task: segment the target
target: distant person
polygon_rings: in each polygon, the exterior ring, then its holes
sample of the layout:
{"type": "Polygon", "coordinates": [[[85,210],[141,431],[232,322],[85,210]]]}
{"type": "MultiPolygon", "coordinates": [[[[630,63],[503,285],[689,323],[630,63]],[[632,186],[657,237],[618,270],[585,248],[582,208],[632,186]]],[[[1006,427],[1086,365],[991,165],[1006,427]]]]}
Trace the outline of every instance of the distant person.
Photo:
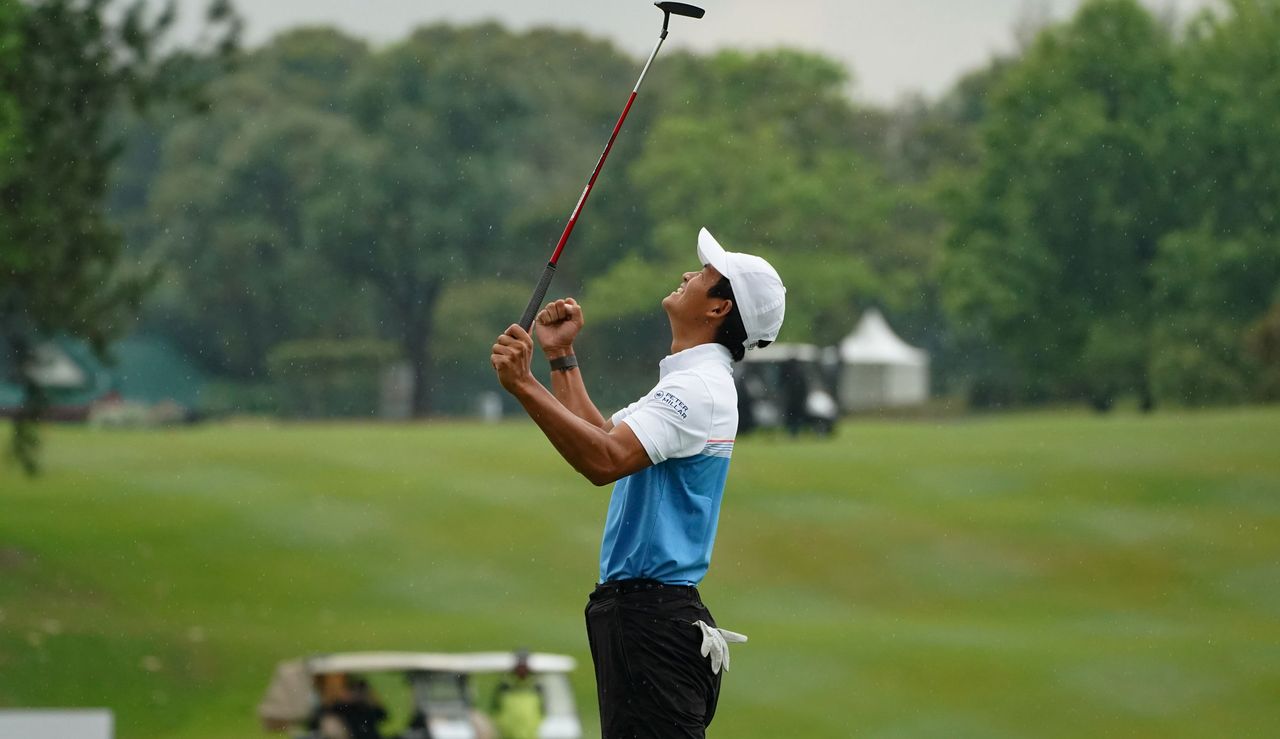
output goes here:
{"type": "Polygon", "coordinates": [[[784,316],[785,288],[773,267],[760,257],[725,251],[704,228],[698,236],[699,270],[684,273],[675,289],[660,302],[671,327],[670,355],[659,363],[659,382],[641,399],[606,419],[588,396],[572,345],[584,322],[582,310],[572,298],[552,302],[536,318],[536,334],[552,367],[550,392],[532,374],[533,339],[515,323],[492,346],[491,361],[500,382],[521,404],[563,459],[597,486],[615,482],[604,527],[597,586],[590,596],[585,615],[596,677],[603,738],[674,737],[701,739],[715,714],[729,642],[746,638],[717,628],[696,587],[708,571],[738,423],[737,396],[731,367],[751,348],[765,346],[776,338],[784,316]]]}
{"type": "Polygon", "coordinates": [[[319,702],[305,723],[305,727],[321,739],[351,739],[351,734],[342,718],[334,710],[335,706],[346,699],[349,693],[348,681],[350,677],[344,673],[328,673],[314,676],[314,686],[320,698],[319,702]]]}
{"type": "Polygon", "coordinates": [[[328,708],[328,712],[338,717],[348,730],[351,739],[383,739],[377,726],[387,719],[387,712],[372,692],[367,681],[362,678],[351,678],[348,682],[348,690],[343,697],[328,708]]]}
{"type": "Polygon", "coordinates": [[[432,739],[426,712],[420,707],[416,707],[412,714],[403,739],[432,739]]]}
{"type": "Polygon", "coordinates": [[[797,359],[787,359],[781,366],[780,379],[784,425],[790,435],[794,437],[798,435],[806,422],[808,389],[804,365],[797,359]]]}
{"type": "Polygon", "coordinates": [[[735,385],[737,389],[737,407],[739,418],[738,435],[750,435],[757,427],[755,416],[755,399],[753,395],[751,386],[746,377],[735,378],[735,385]]]}
{"type": "Polygon", "coordinates": [[[517,655],[517,663],[512,673],[497,686],[493,703],[493,719],[501,739],[537,739],[545,713],[544,702],[541,687],[530,671],[527,652],[517,655]]]}

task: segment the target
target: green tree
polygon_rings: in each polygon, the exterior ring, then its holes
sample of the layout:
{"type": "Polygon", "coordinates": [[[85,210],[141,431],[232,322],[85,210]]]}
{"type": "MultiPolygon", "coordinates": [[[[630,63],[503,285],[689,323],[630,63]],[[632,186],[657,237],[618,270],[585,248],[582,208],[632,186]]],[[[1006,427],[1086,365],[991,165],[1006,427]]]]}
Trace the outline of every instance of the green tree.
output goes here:
{"type": "Polygon", "coordinates": [[[507,33],[494,24],[461,29],[438,26],[417,30],[409,40],[379,55],[356,85],[352,100],[357,135],[324,159],[331,166],[323,185],[307,195],[305,242],[344,273],[356,276],[372,287],[383,305],[388,329],[399,344],[413,371],[412,413],[416,418],[430,414],[435,377],[433,335],[435,311],[446,284],[503,257],[503,216],[513,203],[507,175],[519,152],[512,143],[527,109],[503,71],[521,63],[507,33]]]}
{"type": "Polygon", "coordinates": [[[1280,296],[1280,248],[1252,231],[1233,238],[1205,228],[1172,233],[1160,243],[1161,252],[1153,268],[1159,312],[1153,335],[1154,350],[1150,359],[1156,391],[1161,399],[1186,404],[1245,401],[1254,394],[1256,381],[1261,379],[1258,358],[1247,352],[1246,333],[1251,323],[1261,318],[1271,301],[1280,296]]]}
{"type": "MultiPolygon", "coordinates": [[[[163,44],[175,17],[172,2],[154,15],[145,0],[115,4],[106,0],[30,0],[16,9],[5,2],[8,23],[17,14],[18,59],[5,61],[6,92],[15,98],[20,140],[0,195],[0,355],[25,390],[25,408],[15,422],[14,449],[26,469],[34,471],[35,423],[42,404],[42,392],[25,371],[35,346],[48,336],[67,335],[85,339],[101,356],[139,302],[147,284],[145,276],[119,270],[121,243],[116,230],[106,220],[103,207],[111,164],[119,154],[118,140],[108,134],[111,117],[123,105],[139,107],[159,97],[192,98],[212,67],[203,60],[231,52],[239,25],[224,0],[211,3],[206,17],[218,38],[211,49],[164,51],[163,44]]],[[[0,34],[0,42],[12,55],[13,25],[0,34]]]]}
{"type": "MultiPolygon", "coordinates": [[[[462,28],[436,26],[420,29],[403,43],[376,52],[329,29],[312,29],[284,34],[246,58],[237,73],[213,86],[214,114],[183,121],[164,134],[163,154],[148,190],[150,258],[165,264],[163,280],[147,311],[149,326],[177,339],[220,373],[245,380],[261,377],[269,349],[283,340],[369,336],[394,339],[414,370],[415,414],[424,416],[433,406],[432,390],[446,381],[458,388],[457,350],[440,347],[440,335],[456,339],[457,306],[443,317],[436,311],[446,293],[465,297],[467,283],[492,296],[495,278],[531,283],[579,190],[595,154],[579,143],[611,125],[620,88],[631,65],[609,45],[582,36],[544,30],[515,35],[492,23],[462,28]]],[[[595,225],[575,234],[575,258],[557,283],[570,288],[595,264],[607,264],[616,249],[589,248],[635,227],[637,218],[624,199],[605,197],[592,202],[595,225]]],[[[498,324],[487,308],[466,314],[486,322],[483,341],[468,339],[468,351],[481,358],[493,337],[519,314],[519,306],[498,324]]]]}
{"type": "Polygon", "coordinates": [[[1181,227],[1161,240],[1153,269],[1157,305],[1150,363],[1156,394],[1169,401],[1193,404],[1245,400],[1267,392],[1267,375],[1259,365],[1260,355],[1247,351],[1246,333],[1280,297],[1280,40],[1280,3],[1275,0],[1232,0],[1223,11],[1202,13],[1191,25],[1174,76],[1179,102],[1170,131],[1169,158],[1181,227]]]}
{"type": "MultiPolygon", "coordinates": [[[[448,285],[468,277],[504,274],[504,264],[517,260],[533,274],[541,255],[522,242],[532,222],[546,223],[544,192],[561,192],[566,170],[557,155],[574,142],[572,118],[585,112],[588,122],[599,119],[597,88],[567,81],[583,62],[553,48],[581,42],[581,37],[551,35],[543,31],[517,36],[492,23],[469,27],[432,26],[416,31],[407,41],[380,54],[353,87],[351,109],[361,135],[334,153],[335,171],[308,199],[309,246],[327,257],[341,272],[361,277],[382,301],[386,328],[399,344],[413,371],[413,414],[420,417],[432,411],[434,386],[440,377],[436,364],[436,311],[448,285]],[[564,81],[567,92],[540,89],[539,75],[564,81]]],[[[585,54],[602,58],[606,70],[618,59],[610,47],[586,43],[585,54]]],[[[574,201],[566,194],[557,204],[563,210],[574,201]]],[[[495,336],[505,323],[489,327],[495,336]]]]}
{"type": "Polygon", "coordinates": [[[1251,326],[1246,336],[1247,347],[1252,357],[1259,365],[1259,381],[1257,391],[1259,398],[1269,401],[1280,400],[1280,295],[1265,315],[1251,326]]]}
{"type": "Polygon", "coordinates": [[[984,340],[1011,361],[1016,398],[1086,398],[1102,409],[1126,391],[1150,397],[1146,364],[1152,292],[1148,270],[1173,217],[1161,135],[1174,102],[1172,75],[1174,49],[1167,31],[1134,0],[1090,0],[1068,24],[1044,30],[1022,58],[1008,68],[996,89],[985,124],[983,161],[976,182],[962,202],[946,251],[942,274],[946,303],[959,328],[984,340]]]}
{"type": "Polygon", "coordinates": [[[316,253],[305,248],[307,200],[327,182],[323,159],[343,147],[358,145],[360,134],[345,118],[278,99],[260,79],[244,74],[216,86],[212,94],[216,107],[211,115],[186,121],[175,128],[165,141],[162,169],[151,189],[150,207],[152,235],[148,259],[162,266],[161,278],[145,312],[145,327],[170,337],[218,375],[241,382],[262,382],[266,375],[266,358],[273,346],[291,339],[366,336],[377,332],[375,307],[354,276],[342,275],[316,253]]]}
{"type": "Polygon", "coordinates": [[[962,200],[974,178],[982,152],[980,131],[987,115],[991,93],[1011,62],[998,57],[985,67],[965,75],[939,100],[909,99],[894,108],[883,135],[884,149],[879,158],[888,180],[886,195],[890,202],[886,232],[895,249],[914,257],[908,269],[900,270],[895,291],[901,299],[885,305],[893,310],[894,326],[930,352],[931,384],[934,393],[952,393],[987,358],[976,352],[971,339],[955,331],[943,304],[938,278],[942,260],[941,244],[945,241],[957,200],[962,200]]]}
{"type": "Polygon", "coordinates": [[[949,170],[966,170],[976,165],[982,152],[980,125],[986,120],[993,90],[999,85],[1012,62],[1005,58],[997,58],[984,67],[964,75],[952,89],[935,102],[922,98],[909,98],[895,108],[883,137],[886,151],[884,162],[886,173],[896,181],[923,183],[949,170]]]}
{"type": "Polygon", "coordinates": [[[907,268],[913,257],[890,247],[883,224],[891,203],[883,194],[880,169],[862,155],[847,134],[859,125],[860,117],[845,95],[846,72],[828,59],[794,52],[755,54],[724,52],[708,59],[677,57],[666,75],[657,122],[649,130],[640,156],[628,166],[628,178],[653,226],[650,241],[632,245],[626,258],[591,283],[588,295],[597,317],[622,321],[624,341],[637,331],[653,336],[657,347],[666,335],[657,300],[673,287],[680,273],[695,266],[693,248],[699,228],[705,225],[730,248],[767,255],[790,284],[805,284],[789,302],[786,340],[833,341],[849,328],[849,315],[857,303],[886,297],[884,276],[907,268]]]}
{"type": "Polygon", "coordinates": [[[0,188],[6,183],[13,170],[12,158],[18,149],[21,131],[21,121],[15,89],[18,83],[21,38],[20,34],[23,6],[15,2],[0,3],[0,82],[0,137],[0,188]]]}

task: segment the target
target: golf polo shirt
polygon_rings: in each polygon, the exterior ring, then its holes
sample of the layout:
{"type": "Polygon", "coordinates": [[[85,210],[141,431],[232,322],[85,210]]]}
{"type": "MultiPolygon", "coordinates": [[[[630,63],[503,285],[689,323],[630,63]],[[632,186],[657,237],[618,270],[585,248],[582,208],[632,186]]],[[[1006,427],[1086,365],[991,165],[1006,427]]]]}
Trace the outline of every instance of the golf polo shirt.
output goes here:
{"type": "Polygon", "coordinates": [[[609,506],[600,557],[600,582],[637,578],[651,579],[670,584],[697,585],[709,567],[723,492],[738,422],[737,403],[729,350],[715,343],[699,345],[662,359],[659,382],[645,397],[613,415],[613,424],[625,423],[634,431],[653,465],[615,482],[609,506]]]}

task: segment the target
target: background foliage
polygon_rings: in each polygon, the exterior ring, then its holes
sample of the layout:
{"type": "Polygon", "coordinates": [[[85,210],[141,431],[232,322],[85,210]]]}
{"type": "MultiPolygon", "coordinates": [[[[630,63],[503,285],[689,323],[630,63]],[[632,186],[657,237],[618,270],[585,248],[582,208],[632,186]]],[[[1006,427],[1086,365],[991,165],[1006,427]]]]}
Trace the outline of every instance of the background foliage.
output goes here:
{"type": "MultiPolygon", "coordinates": [[[[944,97],[877,109],[849,96],[852,72],[816,55],[787,50],[666,55],[656,65],[574,236],[553,292],[581,297],[590,323],[579,347],[589,382],[602,405],[622,403],[643,391],[668,340],[658,301],[691,265],[696,229],[707,224],[728,247],[770,257],[792,288],[783,340],[832,344],[848,332],[862,309],[878,305],[907,340],[931,350],[937,391],[977,406],[1086,401],[1096,406],[1240,402],[1274,397],[1275,355],[1257,347],[1280,298],[1280,1],[1235,0],[1186,20],[1153,14],[1135,0],[1089,0],[1073,18],[1023,34],[1019,51],[968,74],[944,97]]],[[[27,74],[0,99],[0,146],[21,154],[3,159],[6,366],[33,337],[65,332],[101,343],[128,330],[163,338],[195,358],[217,378],[220,398],[262,398],[272,350],[289,341],[388,340],[411,369],[414,415],[467,412],[494,386],[485,357],[492,338],[514,319],[612,125],[636,72],[636,61],[583,34],[543,29],[517,33],[495,24],[423,27],[379,49],[329,28],[285,32],[223,70],[214,49],[160,58],[153,48],[168,20],[131,12],[119,28],[94,21],[108,3],[35,0],[5,7],[7,33],[0,33],[0,74],[32,67],[86,75],[86,114],[70,119],[54,80],[27,74]],[[199,108],[167,101],[137,115],[137,94],[170,77],[182,81],[155,89],[201,91],[199,108]],[[117,67],[92,61],[116,37],[126,59],[117,67]],[[66,135],[49,122],[57,110],[73,128],[66,135]],[[29,43],[56,31],[66,43],[29,43]]]]}
{"type": "Polygon", "coordinates": [[[51,337],[70,336],[85,340],[100,357],[127,326],[151,281],[149,273],[122,265],[122,239],[104,207],[112,171],[123,146],[114,118],[123,110],[139,110],[160,99],[198,106],[201,86],[233,49],[239,28],[226,0],[210,2],[205,19],[214,39],[208,49],[166,51],[162,45],[175,18],[171,4],[155,13],[145,0],[116,3],[105,0],[44,0],[22,3],[6,2],[0,14],[0,75],[4,81],[0,101],[0,207],[0,373],[23,388],[25,403],[15,420],[14,448],[25,467],[34,466],[32,423],[43,404],[42,388],[24,371],[38,343],[51,337]]]}

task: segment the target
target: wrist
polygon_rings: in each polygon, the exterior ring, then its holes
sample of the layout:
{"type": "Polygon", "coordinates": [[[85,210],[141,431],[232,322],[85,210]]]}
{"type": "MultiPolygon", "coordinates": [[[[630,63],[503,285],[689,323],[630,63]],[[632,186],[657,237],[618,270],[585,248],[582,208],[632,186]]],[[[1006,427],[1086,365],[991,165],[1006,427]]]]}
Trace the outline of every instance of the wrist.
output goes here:
{"type": "Polygon", "coordinates": [[[544,346],[543,349],[544,354],[548,360],[559,359],[574,354],[573,346],[571,344],[563,346],[544,346]]]}
{"type": "Polygon", "coordinates": [[[536,378],[532,374],[528,374],[507,387],[508,392],[518,400],[530,396],[535,390],[535,388],[541,388],[541,385],[536,378]]]}

